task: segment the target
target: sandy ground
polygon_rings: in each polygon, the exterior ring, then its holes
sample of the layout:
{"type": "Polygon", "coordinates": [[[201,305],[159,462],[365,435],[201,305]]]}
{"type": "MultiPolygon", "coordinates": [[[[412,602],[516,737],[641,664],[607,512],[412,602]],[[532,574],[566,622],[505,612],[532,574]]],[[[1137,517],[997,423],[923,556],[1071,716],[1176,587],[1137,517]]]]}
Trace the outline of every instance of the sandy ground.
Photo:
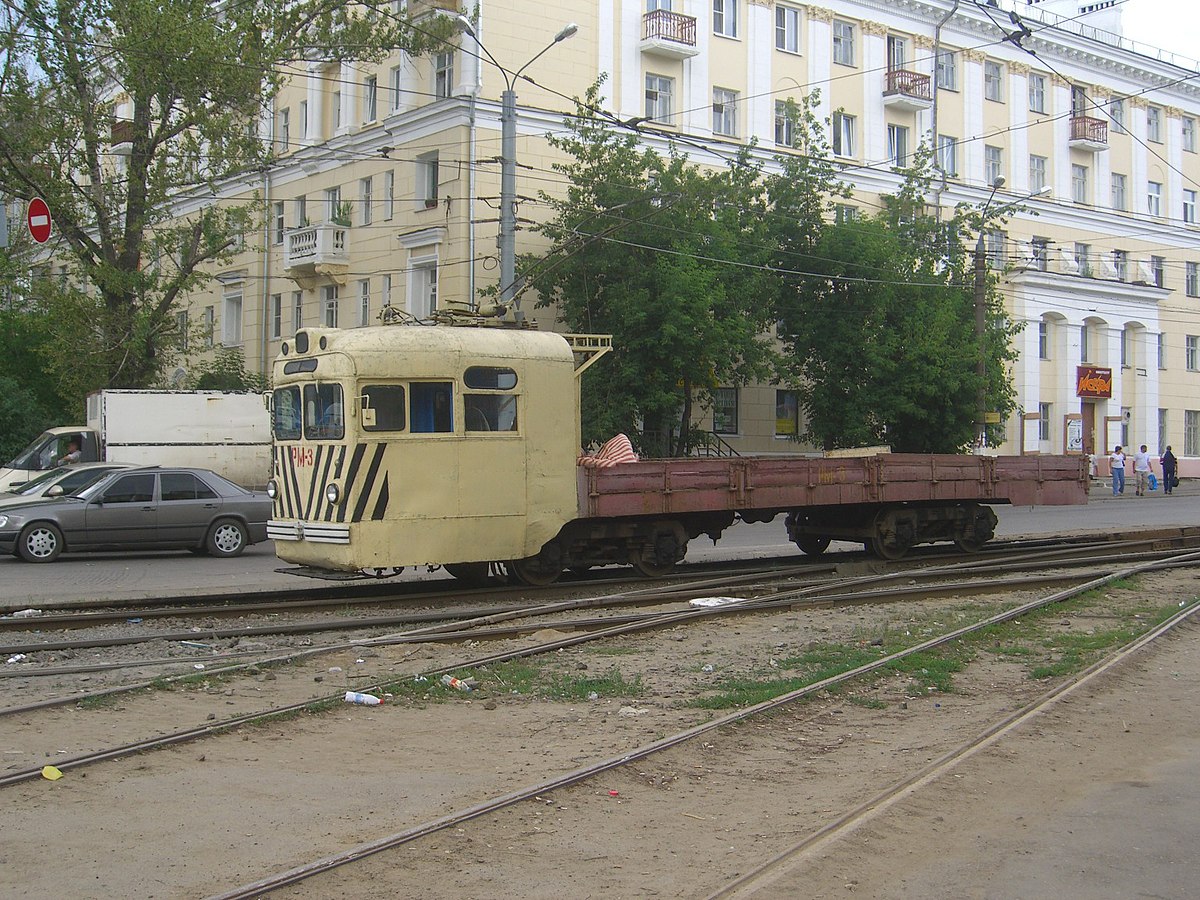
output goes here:
{"type": "MultiPolygon", "coordinates": [[[[199,897],[227,890],[633,748],[708,718],[709,712],[685,705],[727,674],[769,674],[775,661],[829,641],[860,642],[901,622],[955,621],[961,601],[847,610],[794,611],[728,620],[563,651],[544,663],[563,675],[600,674],[614,667],[645,685],[643,696],[562,703],[510,695],[498,684],[475,693],[369,707],[339,705],[325,713],[239,728],[236,732],[4,788],[0,815],[0,895],[36,898],[199,897]]],[[[596,779],[281,891],[283,897],[702,897],[971,737],[1046,689],[1017,662],[982,653],[957,679],[954,693],[913,696],[907,675],[814,700],[705,738],[596,779]]],[[[1195,763],[1200,755],[1200,726],[1194,713],[1200,682],[1199,629],[1190,628],[1157,649],[841,840],[805,858],[764,896],[1184,897],[1200,873],[1189,848],[1199,836],[1195,763]]],[[[50,763],[80,752],[340,689],[367,675],[419,671],[465,648],[387,648],[360,657],[346,654],[175,691],[149,691],[111,703],[0,719],[0,749],[8,770],[50,763]]],[[[1135,608],[1190,601],[1200,593],[1194,572],[1150,576],[1120,602],[1135,608]]],[[[1096,618],[1062,621],[1064,633],[1098,627],[1096,618]]]]}

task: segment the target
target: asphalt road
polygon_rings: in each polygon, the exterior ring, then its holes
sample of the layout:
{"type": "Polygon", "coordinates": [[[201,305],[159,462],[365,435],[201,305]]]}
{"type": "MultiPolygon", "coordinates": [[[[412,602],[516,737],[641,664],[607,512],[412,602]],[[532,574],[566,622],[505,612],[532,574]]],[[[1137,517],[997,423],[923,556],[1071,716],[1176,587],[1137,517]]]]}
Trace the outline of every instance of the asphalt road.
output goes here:
{"type": "MultiPolygon", "coordinates": [[[[277,571],[290,567],[275,557],[272,543],[268,542],[250,547],[242,556],[230,560],[196,556],[182,551],[131,553],[67,554],[51,564],[29,564],[12,557],[0,557],[0,611],[118,597],[155,597],[189,591],[243,593],[314,586],[311,580],[277,571]]],[[[1097,482],[1087,507],[997,507],[999,537],[1096,533],[1200,525],[1200,485],[1185,485],[1171,497],[1156,493],[1140,498],[1128,493],[1115,499],[1105,484],[1097,482]]],[[[800,554],[786,538],[781,516],[771,523],[732,526],[715,546],[704,537],[690,543],[687,560],[694,562],[800,554]]],[[[398,577],[405,580],[449,577],[440,571],[409,570],[398,577]]],[[[830,549],[861,551],[861,545],[834,543],[830,549]]]]}

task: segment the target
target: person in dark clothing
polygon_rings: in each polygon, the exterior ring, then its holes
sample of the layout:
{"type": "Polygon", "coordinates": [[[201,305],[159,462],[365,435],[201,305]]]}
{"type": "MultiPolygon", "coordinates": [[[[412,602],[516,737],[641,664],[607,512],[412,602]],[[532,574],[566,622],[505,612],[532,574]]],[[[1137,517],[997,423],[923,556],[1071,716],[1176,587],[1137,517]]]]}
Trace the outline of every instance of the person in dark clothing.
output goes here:
{"type": "Polygon", "coordinates": [[[1164,490],[1165,494],[1171,494],[1175,485],[1177,468],[1177,460],[1173,453],[1170,445],[1168,445],[1165,452],[1160,459],[1162,467],[1164,490]]]}

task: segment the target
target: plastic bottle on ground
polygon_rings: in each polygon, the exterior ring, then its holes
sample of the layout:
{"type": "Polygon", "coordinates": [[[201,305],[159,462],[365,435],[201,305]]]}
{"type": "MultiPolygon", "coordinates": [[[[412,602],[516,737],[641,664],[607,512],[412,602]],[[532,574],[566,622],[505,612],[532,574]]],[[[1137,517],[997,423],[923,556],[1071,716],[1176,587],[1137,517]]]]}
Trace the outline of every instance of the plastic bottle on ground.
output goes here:
{"type": "Polygon", "coordinates": [[[347,691],[345,695],[345,702],[366,705],[377,705],[383,703],[382,699],[373,695],[351,691],[347,691]]]}
{"type": "Polygon", "coordinates": [[[468,684],[448,674],[444,674],[441,679],[441,683],[446,686],[453,688],[462,692],[470,692],[472,687],[468,684]]]}

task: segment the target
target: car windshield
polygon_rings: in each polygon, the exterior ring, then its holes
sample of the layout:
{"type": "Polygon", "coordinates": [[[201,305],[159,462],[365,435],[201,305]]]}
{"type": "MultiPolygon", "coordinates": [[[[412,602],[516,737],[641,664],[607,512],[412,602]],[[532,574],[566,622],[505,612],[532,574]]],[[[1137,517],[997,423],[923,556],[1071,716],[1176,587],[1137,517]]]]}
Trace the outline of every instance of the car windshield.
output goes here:
{"type": "Polygon", "coordinates": [[[37,477],[6,493],[10,493],[20,495],[27,495],[38,494],[47,483],[51,483],[64,476],[63,470],[53,470],[42,474],[37,477]]]}
{"type": "Polygon", "coordinates": [[[82,491],[114,472],[113,468],[103,467],[105,468],[75,470],[63,477],[59,484],[63,490],[63,494],[69,496],[76,496],[82,491]]]}

